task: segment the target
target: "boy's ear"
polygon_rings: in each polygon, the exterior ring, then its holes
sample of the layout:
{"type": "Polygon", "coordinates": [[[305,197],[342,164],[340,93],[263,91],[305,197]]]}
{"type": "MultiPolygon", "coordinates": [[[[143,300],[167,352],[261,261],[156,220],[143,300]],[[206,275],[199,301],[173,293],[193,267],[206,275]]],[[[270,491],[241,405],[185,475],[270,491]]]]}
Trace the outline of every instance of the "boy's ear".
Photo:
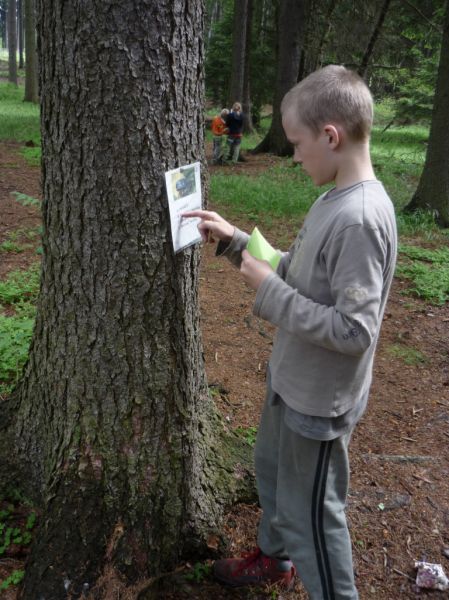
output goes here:
{"type": "Polygon", "coordinates": [[[330,149],[335,149],[341,144],[342,140],[342,133],[341,129],[337,126],[333,124],[328,124],[324,126],[324,132],[327,138],[330,149]]]}

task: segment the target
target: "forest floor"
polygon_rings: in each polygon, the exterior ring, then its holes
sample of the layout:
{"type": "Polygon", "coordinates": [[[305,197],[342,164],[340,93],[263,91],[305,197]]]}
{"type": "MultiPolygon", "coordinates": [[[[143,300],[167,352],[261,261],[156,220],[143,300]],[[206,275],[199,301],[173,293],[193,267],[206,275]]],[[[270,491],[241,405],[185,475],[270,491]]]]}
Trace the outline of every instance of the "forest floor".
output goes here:
{"type": "MultiPolygon", "coordinates": [[[[423,591],[416,588],[414,562],[418,559],[440,564],[449,573],[449,362],[448,354],[449,306],[435,307],[403,293],[407,284],[395,279],[386,312],[375,364],[374,378],[368,410],[354,432],[350,454],[352,474],[347,514],[352,536],[356,579],[361,599],[448,598],[447,592],[423,591]],[[410,353],[398,352],[397,348],[408,349],[410,353]]],[[[221,413],[232,427],[245,429],[249,438],[254,437],[264,396],[265,370],[272,346],[273,327],[252,315],[253,294],[226,260],[214,257],[214,245],[203,248],[201,272],[201,302],[203,339],[208,380],[221,413]]],[[[40,198],[39,168],[28,166],[21,156],[19,144],[0,142],[0,244],[12,230],[39,225],[40,217],[37,208],[21,205],[11,193],[15,191],[40,198]]],[[[207,564],[183,566],[156,595],[118,591],[109,598],[150,598],[210,600],[276,598],[301,600],[307,597],[299,582],[292,593],[266,587],[238,590],[224,588],[211,580],[207,564]],[[196,577],[192,581],[183,577],[188,572],[196,577]]],[[[227,514],[224,531],[229,540],[228,555],[236,555],[254,548],[259,510],[256,505],[238,505],[227,514]]],[[[0,280],[16,268],[25,268],[38,259],[34,248],[21,253],[0,253],[0,280]]],[[[247,161],[236,166],[210,167],[227,172],[254,175],[274,162],[273,156],[246,156],[247,161]]],[[[275,246],[277,240],[293,239],[300,223],[273,218],[271,229],[262,232],[275,246]]],[[[0,582],[14,569],[23,567],[26,556],[7,555],[0,558],[0,582]]],[[[255,223],[241,217],[233,221],[243,229],[252,229],[255,223]]],[[[0,593],[2,600],[14,600],[15,587],[0,593]]]]}

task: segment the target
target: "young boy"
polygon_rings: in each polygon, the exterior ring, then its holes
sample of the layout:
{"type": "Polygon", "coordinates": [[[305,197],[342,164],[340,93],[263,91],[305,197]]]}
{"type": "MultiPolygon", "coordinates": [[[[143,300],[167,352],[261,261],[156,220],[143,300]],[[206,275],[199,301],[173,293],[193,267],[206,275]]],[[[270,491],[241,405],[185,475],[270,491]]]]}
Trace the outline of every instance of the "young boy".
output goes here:
{"type": "Polygon", "coordinates": [[[210,233],[220,241],[217,250],[239,267],[245,281],[257,292],[253,312],[278,327],[269,364],[266,401],[260,423],[255,451],[255,466],[260,503],[263,511],[258,533],[258,549],[246,558],[218,560],[214,566],[215,577],[232,586],[278,581],[288,587],[292,585],[296,569],[312,600],[354,600],[358,598],[354,580],[350,539],[345,516],[345,507],[349,479],[348,446],[353,428],[365,410],[372,374],[373,357],[394,269],[397,243],[394,209],[382,185],[376,180],[370,160],[369,141],[373,110],[370,92],[359,76],[343,67],[330,65],[312,74],[287,93],[282,104],[283,127],[294,148],[294,160],[302,166],[317,186],[334,181],[335,187],[318,198],[310,210],[294,243],[282,259],[275,273],[267,263],[253,258],[245,248],[248,236],[213,212],[194,211],[185,216],[201,216],[199,228],[204,238],[210,233]]]}
{"type": "Polygon", "coordinates": [[[223,145],[224,135],[228,133],[228,129],[226,125],[226,119],[229,113],[228,109],[225,108],[221,110],[220,115],[218,115],[212,120],[211,129],[213,136],[213,157],[212,164],[222,164],[223,160],[223,145]]]}

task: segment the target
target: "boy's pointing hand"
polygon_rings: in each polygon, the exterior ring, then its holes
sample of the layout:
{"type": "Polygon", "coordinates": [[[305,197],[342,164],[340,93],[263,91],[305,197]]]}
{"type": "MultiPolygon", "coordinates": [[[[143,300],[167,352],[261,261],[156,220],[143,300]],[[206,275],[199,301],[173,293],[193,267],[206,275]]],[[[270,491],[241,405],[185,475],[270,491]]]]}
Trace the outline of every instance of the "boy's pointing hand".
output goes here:
{"type": "Polygon", "coordinates": [[[261,284],[273,271],[270,265],[265,261],[259,260],[253,257],[247,250],[243,250],[242,255],[242,262],[240,268],[240,270],[245,281],[252,289],[257,290],[261,284]]]}
{"type": "Polygon", "coordinates": [[[230,242],[234,234],[234,226],[228,222],[215,212],[203,210],[196,210],[183,213],[181,216],[185,218],[194,217],[199,217],[201,220],[198,226],[201,235],[204,242],[212,242],[218,239],[225,242],[230,242]]]}

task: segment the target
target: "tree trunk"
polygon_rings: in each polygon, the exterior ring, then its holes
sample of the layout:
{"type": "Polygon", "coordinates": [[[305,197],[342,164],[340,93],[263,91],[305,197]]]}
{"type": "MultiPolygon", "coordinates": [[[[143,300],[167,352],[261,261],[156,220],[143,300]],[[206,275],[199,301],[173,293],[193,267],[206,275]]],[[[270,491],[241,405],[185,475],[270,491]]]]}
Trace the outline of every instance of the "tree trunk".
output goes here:
{"type": "Polygon", "coordinates": [[[245,67],[245,52],[247,47],[246,40],[248,16],[248,0],[234,0],[233,36],[232,41],[232,56],[231,77],[228,100],[230,108],[235,101],[243,102],[245,67]]]}
{"type": "Polygon", "coordinates": [[[40,525],[28,561],[21,600],[81,598],[82,593],[95,588],[103,569],[115,569],[126,582],[170,570],[185,556],[204,555],[211,532],[216,532],[224,507],[242,491],[241,467],[234,473],[235,451],[244,466],[249,447],[222,446],[225,432],[207,392],[199,328],[197,247],[173,255],[163,174],[166,170],[203,159],[203,4],[194,0],[64,2],[39,0],[37,21],[42,109],[43,251],[41,285],[34,336],[21,382],[0,413],[0,489],[10,483],[8,476],[19,474],[23,488],[41,507],[40,525]]]}
{"type": "Polygon", "coordinates": [[[438,224],[443,227],[449,227],[449,138],[446,132],[447,124],[449,120],[449,0],[447,0],[440,58],[430,132],[425,164],[417,189],[411,201],[405,208],[405,212],[413,212],[421,210],[432,211],[438,224]]]}
{"type": "Polygon", "coordinates": [[[17,39],[16,16],[16,0],[8,0],[8,37],[9,59],[9,71],[8,78],[9,82],[17,86],[18,85],[17,72],[17,39]]]}
{"type": "Polygon", "coordinates": [[[6,27],[7,12],[4,7],[4,6],[0,4],[0,28],[1,46],[3,49],[7,48],[7,25],[6,27]]]}
{"type": "Polygon", "coordinates": [[[19,57],[19,69],[24,69],[24,30],[23,7],[23,0],[17,0],[17,27],[18,35],[19,57]]]}
{"type": "Polygon", "coordinates": [[[253,0],[247,0],[247,17],[245,37],[244,68],[243,99],[244,127],[243,131],[245,134],[252,133],[254,130],[252,115],[251,89],[250,82],[251,78],[250,73],[252,34],[253,4],[253,0]]]}
{"type": "Polygon", "coordinates": [[[25,88],[25,93],[24,100],[29,102],[38,103],[39,101],[38,91],[37,68],[36,34],[35,0],[25,0],[25,35],[26,57],[25,88]]]}
{"type": "Polygon", "coordinates": [[[210,7],[210,12],[209,19],[207,25],[207,45],[209,45],[212,37],[214,25],[219,21],[220,21],[222,13],[222,9],[221,0],[215,0],[211,8],[210,7]]]}
{"type": "Polygon", "coordinates": [[[306,22],[309,13],[308,8],[308,0],[282,0],[280,7],[278,33],[278,46],[279,50],[275,93],[273,103],[273,117],[271,126],[266,136],[253,152],[270,152],[280,156],[293,155],[293,148],[286,138],[282,125],[282,118],[280,108],[282,100],[287,91],[297,83],[297,76],[299,69],[301,50],[306,22]]]}
{"type": "MultiPolygon", "coordinates": [[[[328,41],[331,30],[332,16],[335,9],[337,5],[337,0],[331,0],[330,4],[329,4],[322,32],[318,46],[315,64],[313,70],[323,67],[323,62],[324,50],[328,41]]],[[[304,77],[310,73],[303,73],[304,77]]]]}
{"type": "Polygon", "coordinates": [[[382,7],[375,26],[370,39],[358,70],[358,72],[361,77],[365,77],[369,62],[373,53],[376,42],[380,34],[384,20],[388,11],[391,0],[384,0],[382,7]]]}

